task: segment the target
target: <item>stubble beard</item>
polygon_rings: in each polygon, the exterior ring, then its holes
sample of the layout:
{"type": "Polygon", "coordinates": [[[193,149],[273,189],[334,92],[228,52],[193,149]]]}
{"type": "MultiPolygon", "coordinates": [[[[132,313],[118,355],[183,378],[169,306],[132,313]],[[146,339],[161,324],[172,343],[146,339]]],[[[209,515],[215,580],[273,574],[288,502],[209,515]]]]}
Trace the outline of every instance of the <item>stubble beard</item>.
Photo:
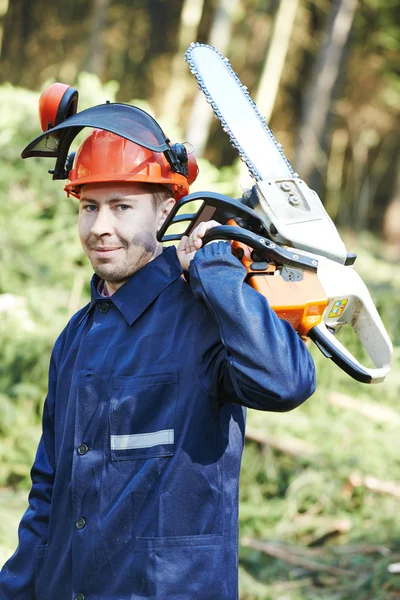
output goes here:
{"type": "Polygon", "coordinates": [[[108,282],[115,284],[121,284],[127,281],[137,272],[162,252],[162,247],[155,238],[149,231],[137,233],[132,239],[131,244],[140,251],[136,259],[131,261],[126,258],[123,263],[113,264],[108,262],[109,258],[97,259],[101,262],[91,262],[93,268],[98,277],[108,282]]]}

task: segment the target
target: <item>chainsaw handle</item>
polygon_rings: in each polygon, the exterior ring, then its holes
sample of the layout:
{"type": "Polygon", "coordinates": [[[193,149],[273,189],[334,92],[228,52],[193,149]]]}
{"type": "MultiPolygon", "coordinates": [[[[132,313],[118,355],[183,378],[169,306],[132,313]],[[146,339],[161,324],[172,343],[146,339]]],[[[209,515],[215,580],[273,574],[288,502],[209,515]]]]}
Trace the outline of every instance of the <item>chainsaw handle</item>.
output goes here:
{"type": "Polygon", "coordinates": [[[328,304],[324,314],[323,321],[314,327],[315,331],[310,335],[311,339],[315,338],[321,350],[331,354],[332,360],[358,381],[370,383],[377,383],[383,381],[389,372],[393,348],[392,344],[366,285],[360,276],[352,267],[340,264],[325,257],[319,257],[318,278],[328,298],[328,304]],[[343,326],[350,326],[373,363],[372,369],[360,364],[350,351],[341,344],[331,331],[338,331],[343,326]]]}
{"type": "Polygon", "coordinates": [[[390,365],[374,369],[370,369],[360,364],[357,360],[339,341],[329,330],[323,322],[310,329],[307,335],[317,346],[326,357],[329,358],[338,366],[349,375],[356,380],[363,383],[377,383],[384,380],[390,369],[390,365]]]}
{"type": "Polygon", "coordinates": [[[237,241],[242,243],[256,250],[258,255],[268,260],[272,260],[277,264],[283,264],[297,268],[317,272],[318,260],[286,249],[266,238],[242,227],[226,225],[221,225],[209,228],[202,239],[203,245],[216,240],[237,241]]]}

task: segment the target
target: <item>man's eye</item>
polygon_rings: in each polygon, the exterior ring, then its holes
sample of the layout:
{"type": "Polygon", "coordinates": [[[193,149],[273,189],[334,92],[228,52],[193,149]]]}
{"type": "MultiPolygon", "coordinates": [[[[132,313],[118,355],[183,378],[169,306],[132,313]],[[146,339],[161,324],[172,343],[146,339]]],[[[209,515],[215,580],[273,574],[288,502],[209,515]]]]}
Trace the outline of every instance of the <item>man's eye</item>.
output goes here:
{"type": "Polygon", "coordinates": [[[118,203],[117,208],[123,211],[128,210],[126,209],[132,208],[128,205],[124,204],[119,204],[118,203]]]}
{"type": "Polygon", "coordinates": [[[90,212],[95,212],[93,211],[97,210],[97,206],[95,205],[86,205],[83,207],[85,211],[90,212]]]}

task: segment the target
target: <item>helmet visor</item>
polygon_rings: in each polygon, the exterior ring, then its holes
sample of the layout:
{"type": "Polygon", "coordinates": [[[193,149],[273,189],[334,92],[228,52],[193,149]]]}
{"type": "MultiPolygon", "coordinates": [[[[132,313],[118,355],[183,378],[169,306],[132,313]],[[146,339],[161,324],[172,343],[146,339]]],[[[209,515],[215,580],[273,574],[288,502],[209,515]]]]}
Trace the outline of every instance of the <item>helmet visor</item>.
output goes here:
{"type": "Polygon", "coordinates": [[[50,129],[33,140],[22,152],[22,158],[37,156],[58,157],[60,153],[67,153],[70,145],[74,139],[83,128],[87,127],[109,131],[129,140],[154,152],[162,152],[170,149],[167,138],[158,123],[147,113],[141,109],[127,104],[113,103],[106,103],[82,111],[68,118],[58,125],[50,129]]]}

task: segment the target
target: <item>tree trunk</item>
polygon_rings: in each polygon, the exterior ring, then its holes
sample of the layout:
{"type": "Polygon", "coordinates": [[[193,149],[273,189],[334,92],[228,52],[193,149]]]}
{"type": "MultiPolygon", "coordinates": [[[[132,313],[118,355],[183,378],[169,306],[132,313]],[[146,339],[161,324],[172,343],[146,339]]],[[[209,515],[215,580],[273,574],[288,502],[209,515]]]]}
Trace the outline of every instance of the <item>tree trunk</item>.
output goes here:
{"type": "MultiPolygon", "coordinates": [[[[255,100],[257,107],[268,123],[270,120],[275,103],[283,70],[296,15],[299,4],[299,0],[280,0],[279,6],[275,17],[270,41],[265,60],[255,100]]],[[[251,187],[254,183],[250,176],[246,165],[241,160],[239,168],[239,186],[243,189],[251,187]]]]}
{"type": "Polygon", "coordinates": [[[385,212],[383,222],[383,230],[385,238],[389,246],[389,251],[394,260],[400,260],[400,155],[397,161],[398,167],[395,188],[393,197],[385,212]]]}
{"type": "Polygon", "coordinates": [[[296,15],[299,4],[299,0],[280,0],[279,7],[274,22],[271,38],[262,73],[255,100],[259,110],[268,123],[270,120],[278,91],[291,36],[296,15]]]}
{"type": "MultiPolygon", "coordinates": [[[[205,99],[203,93],[199,91],[195,98],[187,127],[186,138],[194,147],[194,151],[197,158],[202,157],[208,138],[213,116],[213,112],[205,99]]],[[[235,13],[239,4],[239,0],[219,0],[210,32],[208,43],[216,47],[222,54],[226,54],[230,42],[232,31],[232,25],[235,13]]]]}
{"type": "Polygon", "coordinates": [[[53,78],[66,78],[67,82],[72,82],[74,75],[70,76],[71,71],[75,74],[81,59],[85,55],[87,43],[85,37],[88,15],[87,0],[74,0],[74,2],[49,2],[45,0],[10,0],[7,12],[3,18],[3,33],[0,63],[0,82],[6,81],[15,85],[27,87],[31,89],[37,89],[47,80],[53,78]],[[62,70],[66,65],[68,74],[62,70]]]}
{"type": "Polygon", "coordinates": [[[332,12],[328,20],[325,35],[325,41],[316,60],[314,71],[304,97],[304,104],[303,115],[296,146],[294,165],[301,176],[309,185],[313,186],[312,177],[313,172],[323,173],[326,169],[327,161],[326,154],[323,150],[323,140],[326,136],[327,124],[333,101],[335,86],[339,76],[340,68],[348,40],[358,0],[334,0],[332,12]]]}
{"type": "Polygon", "coordinates": [[[101,78],[104,73],[104,69],[106,61],[104,39],[104,33],[107,23],[107,19],[110,0],[93,0],[93,5],[91,21],[91,30],[89,42],[88,54],[86,62],[86,70],[97,75],[101,78]]]}
{"type": "Polygon", "coordinates": [[[29,0],[15,0],[9,3],[7,12],[4,16],[3,21],[3,32],[0,64],[2,73],[1,80],[10,82],[16,84],[20,83],[21,74],[26,67],[26,63],[27,55],[26,48],[33,25],[31,18],[31,12],[29,4],[29,0]]]}
{"type": "Polygon", "coordinates": [[[172,61],[172,65],[169,85],[166,91],[161,119],[170,124],[171,128],[175,128],[180,125],[181,113],[182,106],[185,100],[190,85],[193,81],[188,69],[188,67],[184,60],[184,54],[190,43],[196,41],[198,29],[203,12],[204,0],[184,0],[181,13],[178,40],[178,49],[172,61]]]}

